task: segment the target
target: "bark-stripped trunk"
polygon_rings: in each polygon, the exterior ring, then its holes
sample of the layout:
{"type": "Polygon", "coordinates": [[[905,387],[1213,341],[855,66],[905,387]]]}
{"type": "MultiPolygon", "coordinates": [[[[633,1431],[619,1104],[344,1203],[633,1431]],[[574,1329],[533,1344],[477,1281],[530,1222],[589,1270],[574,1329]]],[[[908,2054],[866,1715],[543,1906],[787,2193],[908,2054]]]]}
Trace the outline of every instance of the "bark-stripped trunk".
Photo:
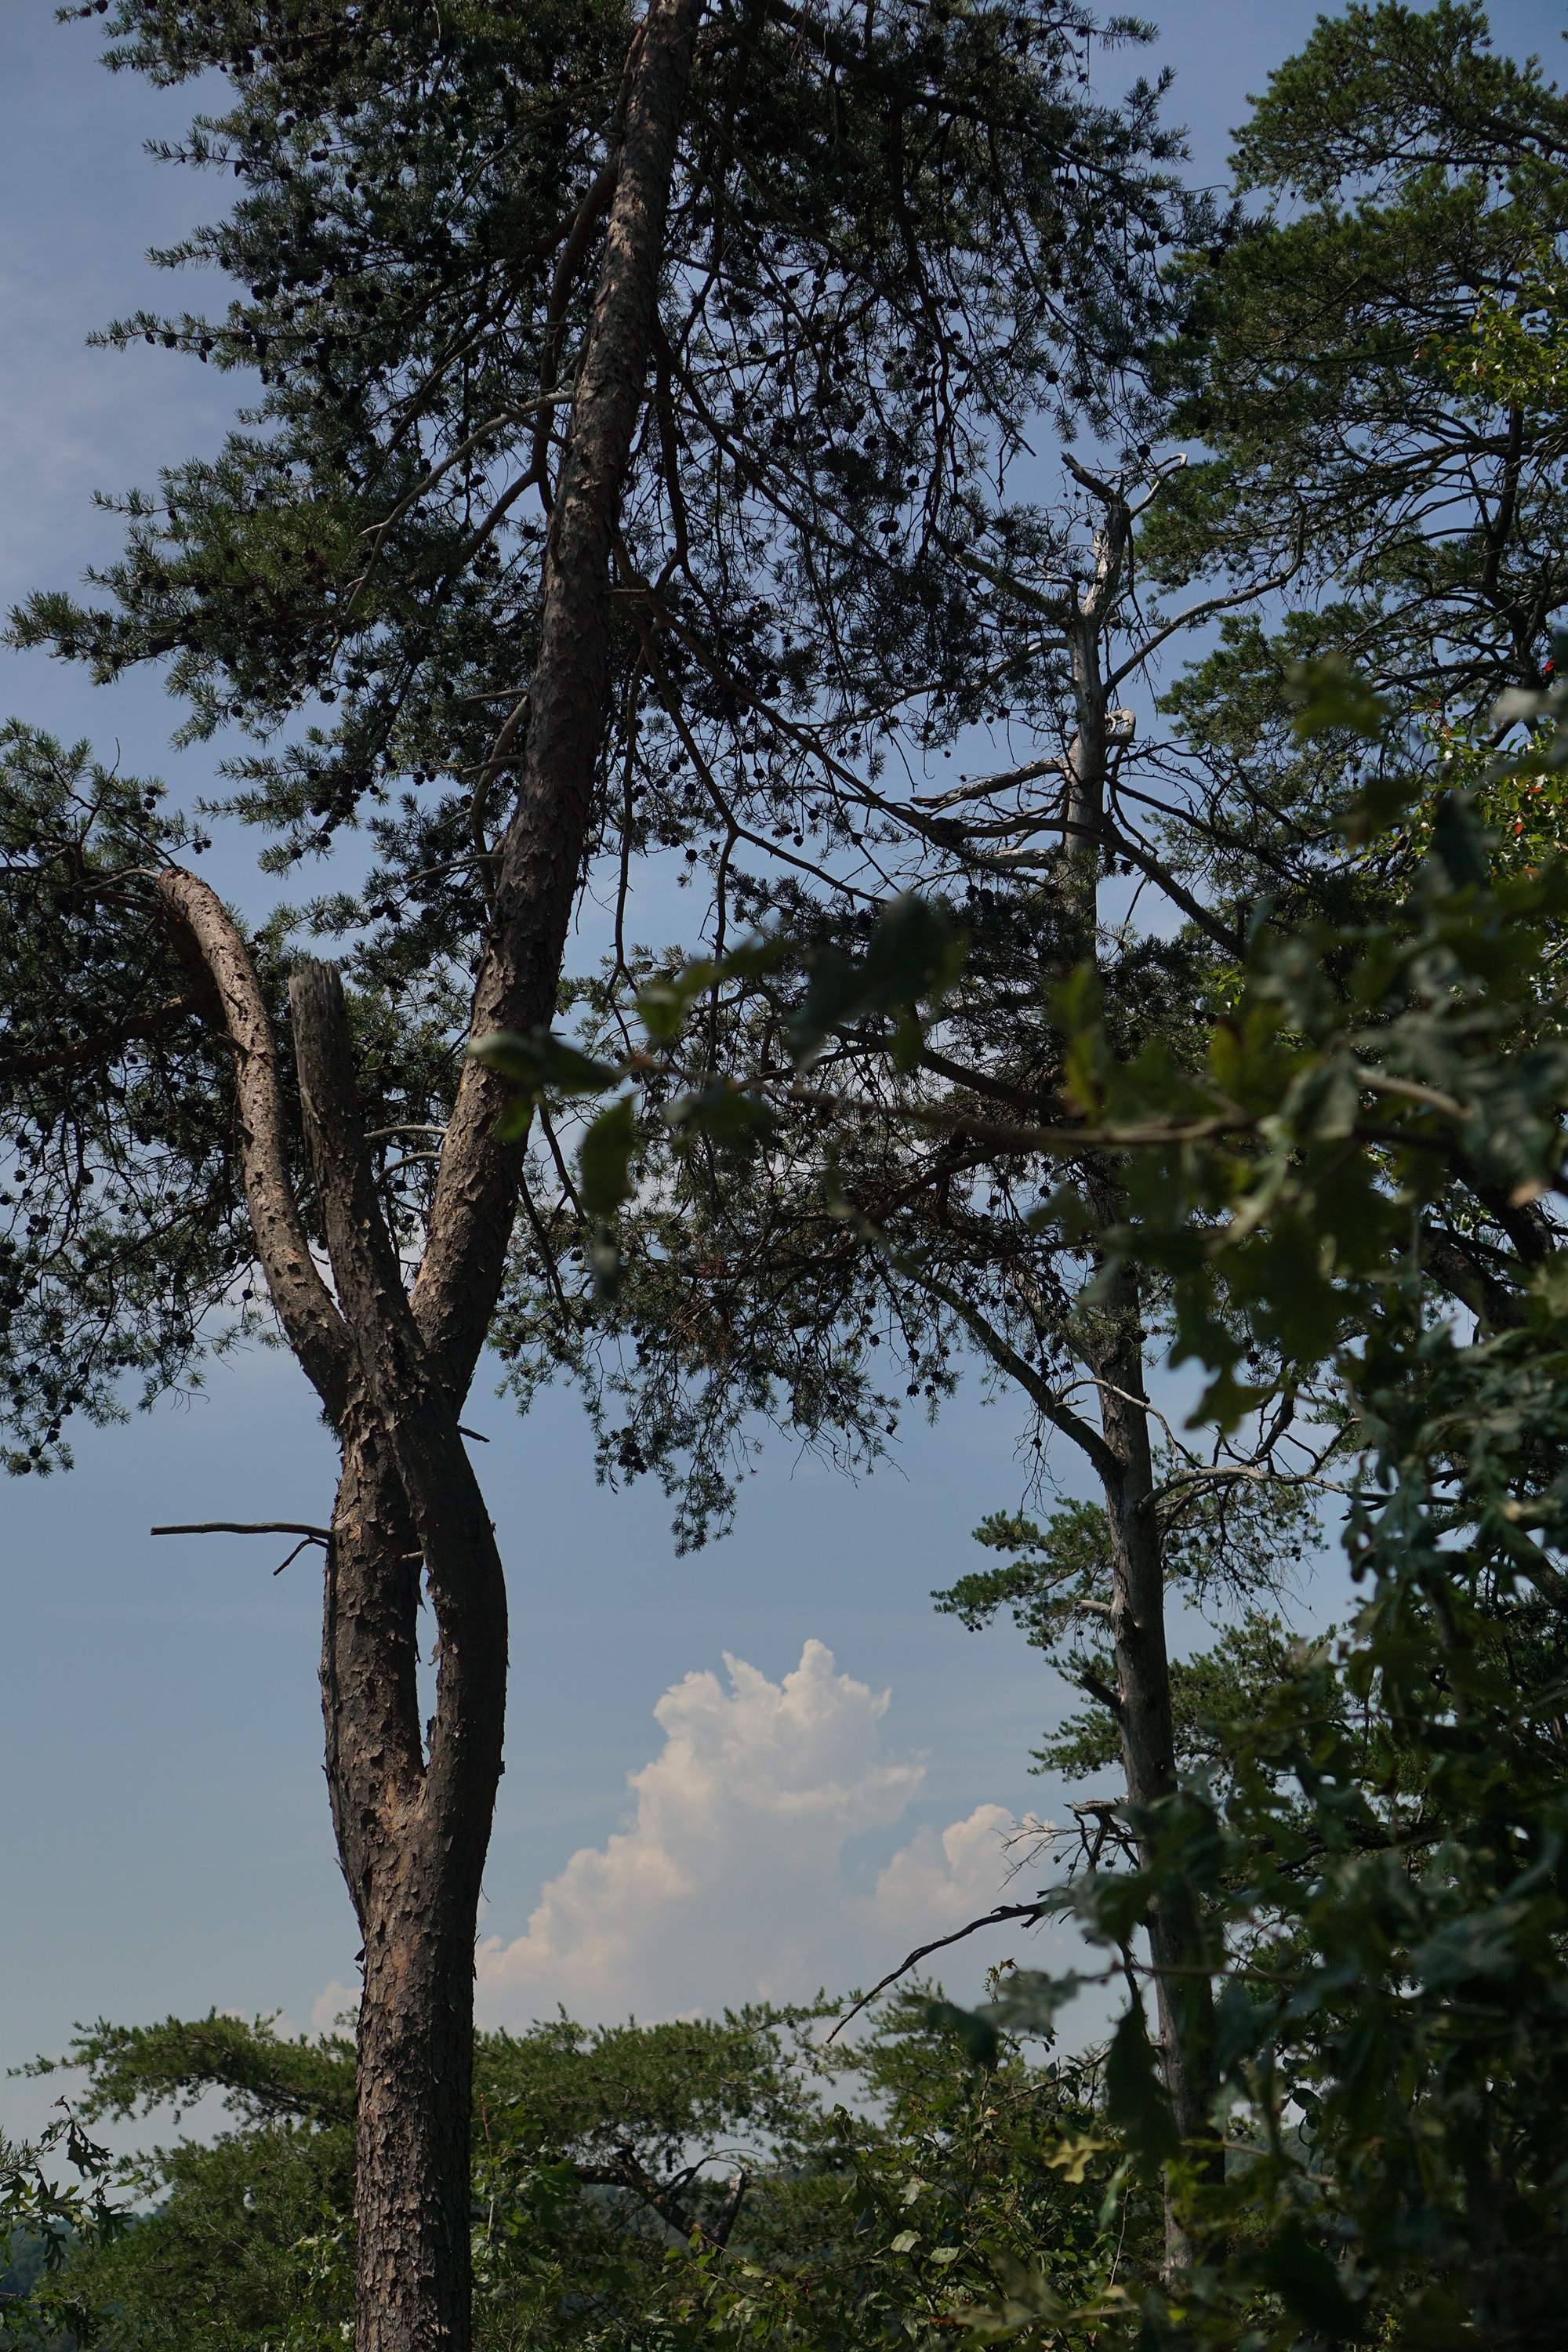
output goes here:
{"type": "MultiPolygon", "coordinates": [[[[357,2352],[467,2352],[471,2332],[469,2171],[475,1926],[501,1760],[508,1642],[505,1584],[495,1537],[457,1425],[500,1289],[523,1147],[493,1137],[505,1089],[476,1064],[465,1068],[447,1129],[422,1266],[407,1295],[365,1157],[342,989],[330,966],[306,965],[291,984],[295,1047],[309,1150],[337,1297],[317,1271],[290,1186],[276,1044],[245,945],[215,895],[195,877],[171,869],[158,884],[163,912],[236,1047],[244,1176],[258,1254],[286,1333],[340,1437],[343,1459],[327,1558],[321,1675],[330,1798],[342,1864],[363,1937],[356,2184],[357,2352]],[[421,1575],[426,1580],[438,1633],[437,1711],[422,1738],[415,1674],[421,1575]]],[[[614,196],[543,568],[541,642],[517,802],[506,838],[472,1014],[473,1032],[549,1024],[584,849],[608,685],[608,569],[622,483],[644,397],[676,144],[702,0],[654,0],[634,47],[614,196]]]]}
{"type": "MultiPolygon", "coordinates": [[[[1098,1385],[1104,1454],[1098,1461],[1110,1532],[1112,1576],[1111,1620],[1119,1732],[1129,1800],[1136,1809],[1172,1795],[1176,1786],[1163,1565],[1143,1375],[1141,1284],[1136,1269],[1123,1264],[1096,1315],[1085,1353],[1098,1385]]],[[[1066,761],[1068,829],[1059,872],[1063,899],[1078,960],[1098,963],[1097,906],[1114,748],[1124,722],[1111,709],[1102,658],[1103,627],[1121,588],[1132,518],[1125,501],[1108,486],[1080,476],[1104,500],[1104,521],[1095,536],[1096,573],[1067,622],[1077,725],[1066,761]]],[[[1146,1924],[1155,1981],[1163,2072],[1177,2130],[1187,2144],[1210,2137],[1212,1999],[1207,1979],[1198,1972],[1205,1956],[1203,1921],[1192,1899],[1169,1890],[1152,1902],[1146,1924]]],[[[1112,1169],[1101,1163],[1090,1178],[1101,1224],[1120,1217],[1119,1188],[1112,1169]]],[[[1186,2256],[1184,2239],[1168,2195],[1165,2211],[1167,2266],[1175,2267],[1186,2256]]]]}

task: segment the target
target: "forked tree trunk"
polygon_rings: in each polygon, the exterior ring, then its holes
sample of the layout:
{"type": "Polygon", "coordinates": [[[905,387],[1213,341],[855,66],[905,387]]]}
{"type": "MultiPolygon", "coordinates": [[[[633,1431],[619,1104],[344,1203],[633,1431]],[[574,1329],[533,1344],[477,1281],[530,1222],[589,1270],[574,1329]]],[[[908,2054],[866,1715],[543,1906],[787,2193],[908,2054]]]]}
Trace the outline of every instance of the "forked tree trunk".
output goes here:
{"type": "MultiPolygon", "coordinates": [[[[309,1150],[336,1297],[318,1272],[291,1189],[276,1042],[243,940],[207,885],[174,868],[158,882],[162,908],[235,1045],[244,1180],[258,1254],[288,1338],[341,1438],[343,1463],[328,1548],[321,1675],[330,1793],[339,1853],[363,1938],[357,2140],[355,2342],[359,2352],[466,2352],[471,2337],[469,2188],[475,1927],[501,1761],[508,1655],[505,1583],[492,1528],[457,1425],[503,1280],[523,1146],[494,1138],[506,1088],[477,1063],[464,1067],[443,1150],[423,1265],[408,1294],[365,1157],[342,991],[330,966],[306,965],[291,984],[296,1056],[309,1150]],[[436,1712],[420,1732],[416,1651],[421,1579],[426,1580],[438,1633],[436,1712]]],[[[620,489],[644,398],[677,138],[702,0],[653,0],[634,45],[615,191],[548,540],[528,735],[473,1006],[472,1033],[550,1024],[589,824],[608,677],[608,575],[620,489]]]]}
{"type": "Polygon", "coordinates": [[[418,1330],[376,1198],[360,1124],[346,1013],[335,969],[311,963],[291,982],[296,1054],[310,1152],[337,1287],[359,1360],[328,1566],[323,1679],[334,1809],[344,1865],[363,1935],[356,2181],[357,2342],[369,2352],[467,2343],[470,2294],[468,2180],[475,1919],[501,1763],[506,1688],[507,1615],[504,1579],[492,1528],[457,1426],[457,1408],[418,1330]],[[437,1709],[421,1744],[412,1647],[423,1564],[438,1628],[437,1709]]]}

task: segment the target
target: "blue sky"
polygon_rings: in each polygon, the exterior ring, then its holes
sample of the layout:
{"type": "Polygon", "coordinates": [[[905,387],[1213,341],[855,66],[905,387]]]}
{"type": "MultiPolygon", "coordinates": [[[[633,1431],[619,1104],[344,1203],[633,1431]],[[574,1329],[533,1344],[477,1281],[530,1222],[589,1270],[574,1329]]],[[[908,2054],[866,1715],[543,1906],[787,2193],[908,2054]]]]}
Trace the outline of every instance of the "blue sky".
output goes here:
{"type": "MultiPolygon", "coordinates": [[[[1021,1492],[1010,1415],[966,1392],[934,1431],[908,1423],[898,1465],[858,1488],[771,1445],[727,1544],[677,1560],[659,1495],[597,1489],[579,1407],[554,1393],[521,1424],[480,1377],[466,1418],[494,1441],[477,1455],[509,1570],[513,1622],[508,1764],[487,1879],[480,2013],[516,2023],[560,1998],[585,2013],[663,2013],[866,1978],[994,1896],[999,1824],[1050,1802],[1027,1754],[1057,1702],[1050,1678],[1009,1631],[973,1637],[931,1613],[926,1595],[971,1563],[970,1528],[1021,1492]]],[[[10,1785],[0,1850],[9,1897],[0,2065],[61,2046],[74,2020],[276,2008],[304,2026],[346,1998],[357,1939],[331,1846],[321,1765],[318,1585],[307,1554],[278,1580],[268,1541],[152,1541],[154,1520],[326,1516],[333,1454],[291,1360],[266,1351],[213,1370],[206,1397],[80,1440],[73,1475],[6,1486],[0,1557],[3,1699],[10,1785]]],[[[142,142],[181,131],[190,101],[99,70],[93,26],[54,25],[52,0],[7,0],[0,15],[0,594],[70,583],[118,542],[89,493],[152,482],[158,464],[216,447],[232,406],[233,380],[140,343],[123,357],[83,349],[92,326],[168,292],[142,258],[219,201],[218,186],[151,163],[142,142]]],[[[1295,0],[1267,5],[1182,3],[1163,9],[1158,56],[1178,69],[1172,112],[1190,125],[1203,173],[1222,177],[1227,129],[1317,13],[1295,0]]],[[[178,712],[150,677],[97,692],[43,658],[5,656],[0,709],[95,742],[194,797],[213,753],[169,751],[178,712]]],[[[1492,13],[1500,44],[1554,53],[1563,10],[1522,0],[1492,13]]],[[[219,845],[207,868],[226,894],[263,903],[243,846],[219,845]]],[[[1004,1951],[1048,1958],[997,1937],[948,1971],[961,1993],[1004,1951]]],[[[7,2084],[0,2118],[13,2131],[41,2119],[41,2094],[7,2084]]]]}

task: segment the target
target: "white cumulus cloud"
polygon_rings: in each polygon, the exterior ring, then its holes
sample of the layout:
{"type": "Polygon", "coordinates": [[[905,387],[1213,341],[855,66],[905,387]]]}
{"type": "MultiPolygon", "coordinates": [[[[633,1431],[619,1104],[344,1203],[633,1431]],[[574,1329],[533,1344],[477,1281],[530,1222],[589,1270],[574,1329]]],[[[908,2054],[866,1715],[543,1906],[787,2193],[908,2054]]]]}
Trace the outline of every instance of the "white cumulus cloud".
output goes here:
{"type": "Polygon", "coordinates": [[[840,1672],[824,1644],[808,1640],[797,1666],[776,1684],[744,1662],[726,1655],[727,1686],[714,1672],[693,1672],[665,1693],[654,1710],[665,1744],[629,1780],[635,1810],[603,1847],[580,1849],[544,1890],[522,1936],[482,1943],[478,1957],[479,2018],[489,2023],[521,2024],[562,2004],[581,2019],[688,2014],[755,1998],[787,2000],[877,1977],[910,1948],[994,1904],[1005,1871],[1000,1843],[1012,1817],[990,1803],[942,1832],[924,1826],[893,1854],[868,1890],[856,1886],[843,1866],[848,1841],[897,1824],[921,1790],[923,1759],[890,1751],[883,1729],[890,1696],[840,1672]]]}

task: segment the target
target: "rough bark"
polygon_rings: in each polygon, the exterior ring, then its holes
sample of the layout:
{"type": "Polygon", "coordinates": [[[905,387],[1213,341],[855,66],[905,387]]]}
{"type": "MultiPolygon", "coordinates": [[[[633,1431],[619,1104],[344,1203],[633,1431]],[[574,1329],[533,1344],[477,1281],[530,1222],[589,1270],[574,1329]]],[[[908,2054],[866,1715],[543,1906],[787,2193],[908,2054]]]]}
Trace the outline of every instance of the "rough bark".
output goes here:
{"type": "MultiPolygon", "coordinates": [[[[327,1556],[321,1674],[329,1788],[341,1861],[363,1937],[357,2131],[355,2340],[359,2352],[467,2352],[471,2328],[469,2186],[474,1928],[502,1754],[507,1655],[506,1595],[499,1549],[456,1423],[495,1307],[517,1201],[522,1147],[493,1136],[506,1088],[476,1064],[465,1068],[443,1149],[424,1261],[410,1296],[371,1182],[341,985],[328,966],[305,966],[291,986],[296,1055],[309,1150],[337,1299],[318,1272],[292,1192],[279,1066],[264,1000],[241,938],[216,896],[195,876],[171,870],[156,885],[165,914],[236,1049],[245,1187],[258,1255],[284,1329],[340,1435],[343,1460],[327,1556]],[[439,1629],[436,1715],[420,1737],[415,1650],[422,1569],[439,1629]]],[[[603,264],[552,509],[526,746],[472,1013],[472,1033],[549,1024],[588,831],[607,692],[609,567],[622,481],[644,399],[675,150],[702,0],[655,0],[635,41],[603,264]]]]}
{"type": "Polygon", "coordinates": [[[356,2159],[356,2343],[369,2347],[465,2342],[469,2277],[468,2143],[471,2073],[472,1937],[459,1931],[465,1862],[478,1878],[472,1854],[443,1855],[438,1809],[426,1790],[415,1677],[419,1571],[414,1524],[385,1440],[358,1398],[335,1508],[323,1627],[322,1690],[329,1728],[328,1777],[339,1847],[363,1936],[363,1989],[360,2008],[356,2159]]]}
{"type": "Polygon", "coordinates": [[[1528,1294],[1510,1287],[1458,1237],[1438,1234],[1426,1230],[1421,1237],[1421,1258],[1425,1268],[1446,1292],[1467,1307],[1481,1321],[1496,1331],[1523,1328],[1528,1318],[1528,1294]]]}

